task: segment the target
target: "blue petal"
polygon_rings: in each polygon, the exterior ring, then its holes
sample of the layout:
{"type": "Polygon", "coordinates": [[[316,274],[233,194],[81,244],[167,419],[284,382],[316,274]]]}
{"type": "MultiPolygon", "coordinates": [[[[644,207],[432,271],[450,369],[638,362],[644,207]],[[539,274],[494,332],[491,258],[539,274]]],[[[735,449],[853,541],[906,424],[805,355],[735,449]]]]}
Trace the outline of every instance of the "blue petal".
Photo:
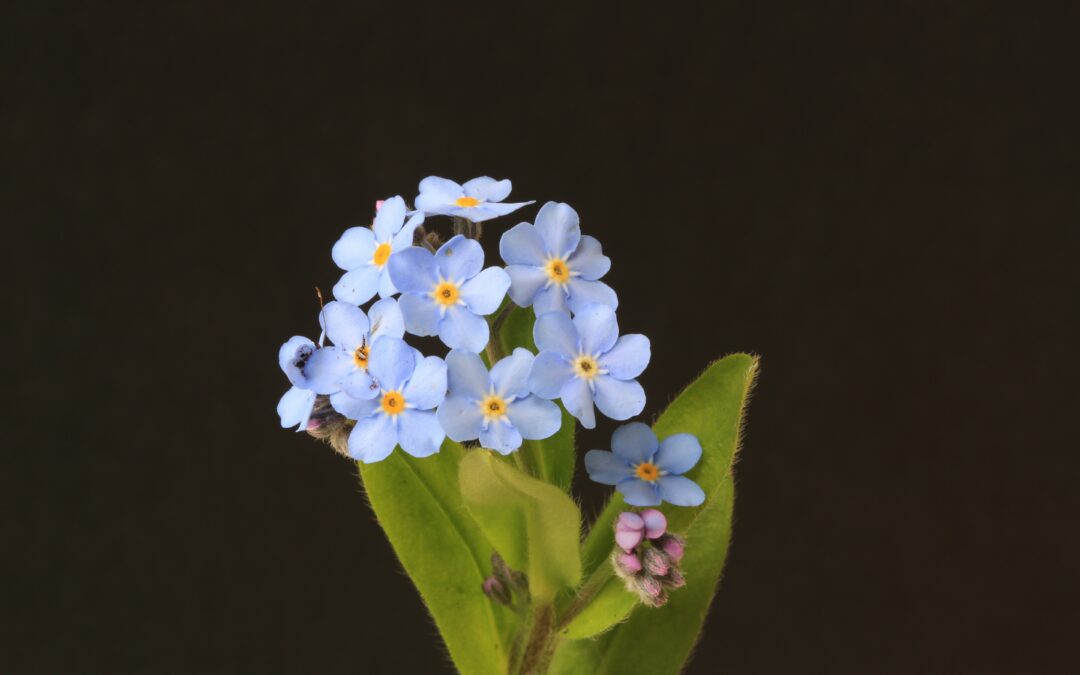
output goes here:
{"type": "Polygon", "coordinates": [[[579,245],[571,256],[567,260],[567,264],[570,270],[577,273],[586,280],[597,280],[609,271],[611,264],[610,258],[602,254],[602,248],[600,242],[592,236],[585,235],[581,237],[579,245]]]}
{"type": "Polygon", "coordinates": [[[664,501],[677,506],[697,506],[703,503],[705,499],[705,495],[701,487],[691,480],[682,476],[674,476],[670,475],[659,478],[656,482],[659,494],[664,501]]]}
{"type": "Polygon", "coordinates": [[[614,310],[607,306],[592,304],[575,313],[573,323],[580,338],[582,351],[591,355],[603,354],[613,347],[618,337],[619,329],[614,310]]]}
{"type": "Polygon", "coordinates": [[[614,346],[599,358],[599,365],[615,378],[625,380],[633,379],[640,375],[649,363],[651,355],[650,339],[641,334],[631,334],[619,337],[614,346]]]}
{"type": "Polygon", "coordinates": [[[370,340],[373,341],[379,337],[384,336],[403,338],[405,330],[403,314],[396,299],[390,298],[385,298],[374,303],[367,311],[371,326],[370,333],[370,340]]]}
{"type": "Polygon", "coordinates": [[[507,179],[497,181],[490,177],[485,176],[476,178],[466,182],[462,187],[465,195],[489,202],[500,202],[507,198],[511,192],[512,186],[511,181],[507,179]]]}
{"type": "Polygon", "coordinates": [[[281,426],[285,428],[296,426],[298,432],[305,430],[317,394],[311,390],[298,388],[294,386],[287,391],[281,398],[277,406],[277,412],[280,418],[281,426]]]}
{"type": "Polygon", "coordinates": [[[568,316],[559,312],[546,313],[538,316],[533,327],[534,342],[540,352],[554,352],[562,356],[569,361],[577,356],[581,348],[577,329],[568,316]]]}
{"type": "Polygon", "coordinates": [[[662,502],[657,492],[656,485],[634,478],[620,482],[616,486],[616,490],[623,495],[624,500],[628,504],[635,506],[657,506],[662,502]]]}
{"type": "Polygon", "coordinates": [[[483,418],[478,401],[467,396],[458,395],[451,393],[440,406],[437,413],[438,420],[449,437],[456,442],[462,442],[478,438],[483,422],[483,418]]]}
{"type": "Polygon", "coordinates": [[[452,204],[464,194],[462,185],[444,178],[429,176],[421,181],[419,185],[420,194],[415,201],[416,209],[428,212],[435,212],[434,209],[452,204]]]}
{"type": "Polygon", "coordinates": [[[399,391],[412,375],[416,365],[413,349],[401,339],[384,337],[374,342],[369,355],[369,370],[379,383],[382,390],[387,391],[399,391]]]}
{"type": "Polygon", "coordinates": [[[545,263],[547,258],[545,245],[543,240],[533,226],[528,223],[520,223],[504,233],[500,240],[499,249],[502,259],[509,265],[523,265],[533,267],[542,267],[545,263]]]}
{"type": "Polygon", "coordinates": [[[279,366],[292,384],[306,386],[307,378],[304,369],[307,361],[315,350],[315,345],[310,339],[300,336],[294,336],[284,343],[279,350],[279,366]]]}
{"type": "Polygon", "coordinates": [[[481,429],[479,436],[480,443],[483,447],[497,451],[505,455],[521,447],[523,441],[522,436],[516,428],[504,418],[491,422],[486,429],[481,429]]]}
{"type": "Polygon", "coordinates": [[[649,426],[640,422],[633,422],[619,426],[613,434],[611,443],[613,452],[628,465],[636,465],[642,462],[651,460],[659,446],[656,436],[649,426]]]}
{"type": "Polygon", "coordinates": [[[478,315],[487,315],[496,311],[502,302],[511,283],[510,276],[500,267],[489,267],[466,282],[460,288],[460,296],[470,311],[478,315]]]}
{"type": "Polygon", "coordinates": [[[478,401],[488,395],[491,387],[488,372],[478,354],[463,350],[450,350],[446,358],[446,362],[448,370],[448,382],[450,395],[467,397],[474,401],[478,401]]]}
{"type": "Polygon", "coordinates": [[[319,394],[332,394],[339,390],[341,380],[353,370],[356,366],[351,353],[340,347],[329,347],[317,350],[308,360],[305,370],[307,377],[307,386],[319,394]]]}
{"type": "Polygon", "coordinates": [[[535,220],[535,226],[545,244],[546,252],[550,255],[566,259],[577,247],[581,238],[578,215],[574,209],[565,203],[547,202],[539,211],[535,220]]]}
{"type": "Polygon", "coordinates": [[[557,398],[568,381],[574,378],[570,365],[565,358],[554,352],[541,352],[534,360],[527,382],[530,391],[546,399],[552,399],[557,398]]]}
{"type": "Polygon", "coordinates": [[[561,286],[554,284],[540,290],[534,299],[534,311],[537,316],[547,313],[554,312],[558,312],[570,316],[570,311],[567,296],[566,287],[561,286]]]}
{"type": "Polygon", "coordinates": [[[366,314],[356,305],[339,301],[331,301],[324,306],[320,315],[320,322],[330,340],[336,345],[348,351],[355,351],[366,340],[370,330],[370,323],[366,314]]]}
{"type": "Polygon", "coordinates": [[[338,412],[347,418],[353,420],[359,420],[368,417],[378,410],[380,405],[380,400],[376,398],[363,399],[350,396],[347,392],[341,391],[330,396],[330,401],[333,408],[338,412]]]}
{"type": "Polygon", "coordinates": [[[531,440],[538,440],[550,437],[560,429],[562,422],[562,414],[557,404],[533,395],[530,395],[511,402],[507,407],[507,416],[523,438],[531,440]]]}
{"type": "Polygon", "coordinates": [[[484,255],[481,245],[475,240],[466,238],[460,234],[453,237],[442,245],[435,254],[435,259],[441,277],[457,284],[461,284],[477,275],[483,267],[484,255]]]}
{"type": "Polygon", "coordinates": [[[425,217],[423,213],[414,213],[408,220],[399,232],[392,238],[392,252],[397,252],[412,246],[414,241],[416,228],[425,221],[425,217]]]}
{"type": "Polygon", "coordinates": [[[406,294],[401,296],[398,304],[402,314],[405,328],[410,334],[421,336],[432,336],[437,334],[440,317],[439,307],[430,295],[406,294]]]}
{"type": "Polygon", "coordinates": [[[438,452],[446,434],[437,419],[436,413],[432,411],[407,410],[399,414],[398,429],[398,442],[403,450],[414,457],[421,458],[430,456],[438,452]]]}
{"type": "Polygon", "coordinates": [[[463,349],[477,353],[483,350],[487,344],[489,337],[489,328],[486,321],[459,305],[455,305],[448,308],[445,314],[438,324],[438,334],[443,343],[452,349],[463,349]]]}
{"type": "Polygon", "coordinates": [[[570,310],[576,314],[591,304],[598,304],[605,305],[613,309],[618,309],[618,298],[614,291],[602,281],[588,281],[581,278],[571,278],[567,285],[569,293],[568,302],[570,310]]]}
{"type": "Polygon", "coordinates": [[[529,395],[528,377],[534,361],[534,355],[526,349],[518,347],[514,349],[513,353],[497,362],[492,368],[490,374],[490,381],[498,395],[502,397],[521,397],[529,395]]]}
{"type": "Polygon", "coordinates": [[[372,463],[380,461],[390,455],[398,441],[398,432],[396,426],[388,415],[378,413],[358,420],[348,439],[348,453],[350,457],[365,463],[372,463]]]}
{"type": "Polygon", "coordinates": [[[373,231],[368,227],[351,227],[345,231],[332,248],[332,259],[342,270],[352,270],[364,265],[371,264],[377,245],[373,231]]]}
{"type": "Polygon", "coordinates": [[[599,450],[589,450],[585,456],[585,466],[590,479],[596,482],[608,485],[615,485],[626,479],[634,477],[633,469],[624,461],[610,452],[599,450]]]}
{"type": "Polygon", "coordinates": [[[379,387],[369,372],[365,369],[356,368],[347,374],[340,382],[340,387],[351,397],[359,399],[371,399],[377,396],[379,392],[379,387]]]}
{"type": "Polygon", "coordinates": [[[432,253],[420,247],[410,247],[391,255],[387,264],[393,284],[403,293],[427,294],[438,284],[438,268],[432,253]]]}
{"type": "Polygon", "coordinates": [[[427,410],[437,407],[443,400],[447,391],[447,367],[443,359],[436,356],[429,356],[417,362],[412,375],[402,393],[408,405],[420,410],[427,410]]]}
{"type": "Polygon", "coordinates": [[[646,399],[644,390],[636,380],[623,381],[603,374],[594,378],[595,396],[596,407],[606,416],[615,420],[624,420],[632,418],[642,412],[646,399]]]}
{"type": "Polygon", "coordinates": [[[377,241],[381,243],[387,243],[391,241],[394,235],[400,231],[404,222],[406,211],[405,203],[402,197],[396,196],[384,201],[382,206],[376,214],[372,228],[377,241]]]}
{"type": "Polygon", "coordinates": [[[373,265],[365,264],[344,274],[333,288],[334,297],[339,300],[356,305],[364,304],[377,293],[379,282],[379,269],[373,265]]]}
{"type": "Polygon", "coordinates": [[[388,267],[384,265],[380,270],[379,277],[378,294],[380,298],[389,298],[399,292],[395,285],[393,284],[388,267]]]}
{"type": "Polygon", "coordinates": [[[666,438],[661,442],[654,461],[659,468],[670,474],[683,474],[695,466],[702,456],[702,449],[698,440],[694,435],[687,433],[677,433],[666,438]]]}
{"type": "Polygon", "coordinates": [[[497,203],[485,202],[475,207],[463,207],[453,206],[447,210],[448,214],[461,217],[476,222],[481,222],[508,214],[522,207],[535,203],[533,201],[518,203],[497,203]]]}
{"type": "Polygon", "coordinates": [[[514,303],[521,307],[527,307],[533,304],[534,300],[548,279],[546,273],[541,268],[522,265],[510,265],[504,268],[511,281],[509,289],[509,294],[514,303]]]}
{"type": "Polygon", "coordinates": [[[573,376],[564,385],[560,393],[563,404],[569,413],[579,420],[586,429],[595,429],[595,412],[592,392],[586,382],[573,376]]]}

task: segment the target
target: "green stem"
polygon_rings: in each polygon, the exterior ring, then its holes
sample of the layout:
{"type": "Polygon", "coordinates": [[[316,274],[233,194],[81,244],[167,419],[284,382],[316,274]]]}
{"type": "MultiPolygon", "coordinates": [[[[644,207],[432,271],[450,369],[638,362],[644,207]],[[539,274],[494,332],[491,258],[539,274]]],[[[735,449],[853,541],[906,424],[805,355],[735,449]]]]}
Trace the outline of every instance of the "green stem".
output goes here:
{"type": "Polygon", "coordinates": [[[529,636],[521,656],[521,660],[516,669],[512,671],[516,675],[544,675],[547,671],[553,655],[556,641],[554,631],[555,610],[551,604],[538,607],[533,612],[531,624],[528,628],[529,636]]]}
{"type": "Polygon", "coordinates": [[[556,632],[560,631],[566,628],[578,614],[586,608],[604,587],[614,574],[612,567],[608,564],[601,564],[582,586],[570,604],[562,611],[555,628],[556,632]]]}

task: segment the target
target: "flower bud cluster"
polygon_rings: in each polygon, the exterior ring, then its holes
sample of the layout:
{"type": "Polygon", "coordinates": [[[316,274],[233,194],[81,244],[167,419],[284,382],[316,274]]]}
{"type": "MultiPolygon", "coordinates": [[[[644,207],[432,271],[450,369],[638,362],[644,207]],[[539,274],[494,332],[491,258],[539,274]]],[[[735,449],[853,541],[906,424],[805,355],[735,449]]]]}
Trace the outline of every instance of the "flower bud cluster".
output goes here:
{"type": "Polygon", "coordinates": [[[669,590],[685,586],[685,579],[679,566],[686,544],[681,536],[668,532],[666,519],[662,512],[655,509],[647,509],[639,513],[627,511],[620,514],[615,523],[615,538],[617,547],[612,556],[612,563],[617,575],[624,581],[628,590],[637,594],[643,603],[657,608],[667,602],[669,590]]]}
{"type": "Polygon", "coordinates": [[[512,607],[528,600],[528,586],[526,574],[510,568],[498,553],[493,553],[491,559],[493,571],[482,583],[482,590],[490,599],[500,604],[512,607]]]}

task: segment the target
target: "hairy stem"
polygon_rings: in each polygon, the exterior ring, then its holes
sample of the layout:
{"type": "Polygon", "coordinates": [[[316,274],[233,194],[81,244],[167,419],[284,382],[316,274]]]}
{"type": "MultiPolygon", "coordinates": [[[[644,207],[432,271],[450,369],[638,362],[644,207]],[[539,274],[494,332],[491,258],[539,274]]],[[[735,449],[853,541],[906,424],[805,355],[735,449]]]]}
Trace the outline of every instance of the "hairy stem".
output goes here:
{"type": "Polygon", "coordinates": [[[554,630],[554,622],[555,614],[553,606],[548,604],[536,608],[533,612],[528,641],[526,642],[520,663],[514,671],[515,675],[542,675],[547,672],[553,655],[556,641],[554,630]]]}
{"type": "Polygon", "coordinates": [[[574,598],[561,613],[556,626],[556,631],[560,631],[567,627],[575,617],[588,606],[610,579],[614,573],[610,564],[602,564],[593,573],[580,589],[574,598]]]}

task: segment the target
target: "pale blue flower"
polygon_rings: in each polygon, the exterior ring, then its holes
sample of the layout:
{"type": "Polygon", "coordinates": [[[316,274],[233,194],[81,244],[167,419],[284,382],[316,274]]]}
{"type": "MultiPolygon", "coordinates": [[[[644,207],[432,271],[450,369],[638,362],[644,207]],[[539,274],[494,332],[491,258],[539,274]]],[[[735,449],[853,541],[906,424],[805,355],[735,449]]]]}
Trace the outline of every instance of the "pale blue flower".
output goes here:
{"type": "Polygon", "coordinates": [[[640,413],[645,405],[645,392],[635,378],[646,368],[651,356],[650,341],[640,333],[620,336],[614,309],[604,305],[593,304],[583,308],[572,319],[562,312],[550,312],[537,317],[533,331],[534,339],[540,353],[535,359],[528,380],[530,390],[544,399],[560,398],[565,408],[587,428],[595,428],[594,404],[606,416],[616,420],[626,420],[640,413]]]}
{"type": "Polygon", "coordinates": [[[628,504],[636,506],[655,506],[664,501],[677,506],[697,506],[703,503],[706,494],[695,482],[681,475],[695,466],[701,457],[702,449],[697,437],[687,433],[672,434],[659,443],[654,432],[646,424],[635,422],[621,426],[614,432],[611,443],[613,452],[590,450],[585,457],[586,470],[593,481],[614,486],[628,504]]]}
{"type": "Polygon", "coordinates": [[[423,357],[401,339],[385,336],[375,340],[370,352],[369,369],[378,387],[375,397],[366,400],[354,397],[343,391],[331,396],[331,403],[337,411],[356,422],[348,441],[348,455],[367,464],[387,458],[397,444],[413,457],[426,457],[438,452],[446,435],[438,421],[435,410],[443,401],[447,390],[447,367],[443,360],[435,356],[423,357]]]}
{"type": "Polygon", "coordinates": [[[425,249],[418,247],[409,248],[391,258],[389,268],[394,284],[403,292],[399,302],[407,332],[420,336],[438,335],[450,349],[463,349],[476,353],[484,349],[489,339],[489,327],[483,316],[494,312],[500,305],[511,282],[505,271],[495,266],[483,270],[484,252],[477,241],[457,235],[442,245],[434,255],[425,249]]]}
{"type": "Polygon", "coordinates": [[[578,214],[566,203],[547,202],[536,216],[535,225],[521,223],[504,233],[500,241],[500,253],[512,282],[509,292],[511,299],[521,307],[533,306],[537,317],[552,310],[575,314],[588,304],[604,304],[616,310],[618,303],[617,296],[611,288],[599,280],[610,269],[610,259],[603,255],[600,243],[594,237],[581,235],[578,214]]]}
{"type": "Polygon", "coordinates": [[[334,296],[339,300],[358,305],[364,304],[377,293],[383,298],[393,296],[397,291],[387,271],[387,262],[400,252],[412,247],[414,231],[424,220],[423,214],[415,214],[405,223],[406,210],[405,202],[399,195],[384,201],[377,212],[372,227],[350,227],[335,244],[332,250],[332,257],[335,263],[346,272],[333,288],[334,296]]]}
{"type": "Polygon", "coordinates": [[[280,398],[277,408],[282,428],[297,426],[297,432],[305,430],[315,402],[316,394],[310,387],[308,374],[310,358],[317,352],[316,345],[310,339],[296,335],[282,345],[279,351],[279,365],[293,386],[280,398]]]}
{"type": "Polygon", "coordinates": [[[478,354],[460,350],[452,350],[446,357],[448,372],[448,394],[438,411],[438,419],[450,439],[459,442],[478,439],[483,447],[507,454],[519,448],[524,439],[535,440],[548,438],[561,427],[561,412],[556,404],[531,394],[527,385],[527,379],[534,360],[534,355],[524,348],[517,348],[511,355],[499,360],[489,373],[478,354]]]}
{"type": "Polygon", "coordinates": [[[320,320],[326,335],[334,343],[332,347],[323,348],[311,356],[309,363],[309,387],[319,394],[333,394],[341,390],[356,398],[369,399],[375,397],[379,390],[372,377],[370,367],[370,353],[375,341],[384,336],[401,339],[404,334],[404,324],[401,311],[396,300],[392,298],[385,298],[374,303],[367,314],[354,305],[339,301],[329,302],[321,311],[320,320]]]}
{"type": "Polygon", "coordinates": [[[458,216],[474,222],[480,222],[511,213],[521,207],[534,203],[534,201],[519,203],[500,203],[511,193],[511,180],[497,181],[489,177],[477,177],[462,185],[450,180],[429,175],[419,183],[420,194],[416,199],[416,209],[430,215],[458,216]]]}

